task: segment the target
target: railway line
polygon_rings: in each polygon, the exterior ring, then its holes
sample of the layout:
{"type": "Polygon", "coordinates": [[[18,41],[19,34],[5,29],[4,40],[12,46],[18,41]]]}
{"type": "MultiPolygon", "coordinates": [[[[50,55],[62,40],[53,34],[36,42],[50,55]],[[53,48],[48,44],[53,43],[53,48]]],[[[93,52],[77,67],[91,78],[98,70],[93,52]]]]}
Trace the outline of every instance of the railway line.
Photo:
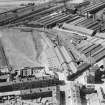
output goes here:
{"type": "Polygon", "coordinates": [[[39,11],[34,13],[33,12],[29,15],[26,17],[20,18],[22,19],[17,19],[15,22],[15,23],[18,22],[26,20],[35,20],[41,18],[43,16],[45,16],[53,12],[58,10],[59,9],[63,8],[63,5],[57,5],[59,6],[55,6],[51,8],[50,6],[48,9],[43,9],[43,11],[39,11]]]}
{"type": "Polygon", "coordinates": [[[1,19],[0,24],[1,26],[4,25],[12,23],[12,24],[25,21],[25,20],[38,19],[42,17],[43,16],[50,14],[50,13],[58,10],[59,9],[63,8],[65,6],[61,5],[57,5],[59,6],[45,6],[47,7],[43,6],[45,7],[40,7],[39,9],[39,7],[35,9],[35,7],[31,7],[23,11],[24,10],[20,11],[15,11],[15,13],[13,13],[9,12],[6,14],[7,13],[5,13],[1,15],[0,16],[1,19]],[[9,13],[10,13],[10,17],[9,14],[9,13]]]}
{"type": "MultiPolygon", "coordinates": [[[[63,11],[67,10],[66,9],[63,4],[55,5],[51,5],[49,6],[48,4],[44,5],[43,5],[40,7],[37,6],[37,7],[33,5],[34,6],[28,6],[26,7],[13,10],[3,13],[0,16],[1,19],[0,24],[1,26],[5,25],[10,26],[18,25],[26,23],[30,24],[33,22],[35,22],[34,24],[35,26],[36,22],[38,22],[42,25],[46,26],[45,27],[58,24],[59,23],[65,23],[63,22],[69,23],[80,18],[80,17],[82,17],[77,14],[74,15],[74,17],[69,16],[73,13],[69,14],[64,13],[66,15],[62,15],[64,14],[62,13],[61,12],[61,18],[60,16],[60,14],[57,15],[59,16],[55,15],[54,17],[50,17],[49,15],[54,12],[59,10],[63,11]],[[41,18],[42,16],[46,18],[41,18]],[[60,21],[60,18],[62,19],[60,21]],[[31,20],[32,22],[30,22],[31,20]],[[39,19],[40,18],[42,19],[39,19]],[[10,25],[7,25],[8,24],[10,25]]],[[[93,10],[95,11],[96,9],[96,11],[104,8],[105,3],[100,2],[98,3],[94,6],[93,4],[90,4],[87,8],[82,10],[82,13],[85,14],[86,12],[90,12],[89,13],[93,10]]],[[[78,6],[74,8],[79,8],[83,5],[84,6],[85,4],[86,3],[79,5],[78,6]]],[[[87,1],[86,4],[88,3],[87,1]]]]}
{"type": "MultiPolygon", "coordinates": [[[[55,27],[56,24],[63,23],[72,23],[74,20],[74,22],[82,17],[76,14],[75,15],[71,17],[67,16],[67,18],[65,14],[65,16],[62,15],[61,17],[58,15],[53,16],[55,17],[51,16],[53,17],[48,16],[48,18],[46,17],[38,20],[37,22],[42,23],[40,24],[46,27],[48,27],[52,25],[53,27],[53,23],[55,27]],[[59,19],[60,17],[61,19],[62,20],[59,19]]],[[[93,27],[94,30],[98,30],[99,28],[98,26],[97,28],[98,22],[97,21],[95,22],[94,23],[92,18],[86,20],[85,18],[84,21],[79,22],[78,24],[84,25],[82,26],[84,27],[85,26],[87,28],[92,29],[92,28],[93,26],[94,28],[93,27]],[[91,26],[90,24],[91,22],[91,26]]],[[[86,11],[85,9],[82,11],[85,11],[84,14],[89,11],[95,10],[98,11],[95,9],[101,10],[99,9],[103,9],[105,4],[102,2],[98,2],[100,3],[96,4],[96,6],[92,5],[93,4],[89,5],[90,6],[86,8],[86,11]]],[[[29,22],[28,24],[34,24],[33,22],[29,22]]],[[[30,26],[32,25],[28,25],[30,26]]]]}

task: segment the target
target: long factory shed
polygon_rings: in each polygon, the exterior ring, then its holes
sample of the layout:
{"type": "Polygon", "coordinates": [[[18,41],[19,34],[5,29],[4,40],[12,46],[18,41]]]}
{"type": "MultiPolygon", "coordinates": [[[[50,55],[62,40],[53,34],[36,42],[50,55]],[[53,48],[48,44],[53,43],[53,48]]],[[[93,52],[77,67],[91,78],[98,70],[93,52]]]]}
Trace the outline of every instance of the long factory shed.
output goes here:
{"type": "MultiPolygon", "coordinates": [[[[81,65],[77,67],[77,72],[74,73],[68,76],[69,81],[70,80],[74,80],[75,79],[80,75],[91,67],[91,65],[96,63],[102,60],[105,56],[105,48],[103,44],[103,43],[100,42],[99,44],[99,40],[102,40],[96,37],[97,36],[99,36],[97,32],[96,35],[96,36],[92,37],[91,36],[94,32],[93,30],[82,28],[77,26],[64,24],[64,29],[59,29],[55,28],[53,29],[57,30],[56,29],[60,31],[61,30],[63,33],[63,30],[65,34],[66,32],[67,36],[69,36],[71,32],[72,34],[74,31],[75,34],[75,32],[80,35],[85,35],[90,37],[94,39],[94,37],[97,41],[98,42],[93,42],[90,44],[80,52],[85,55],[87,59],[87,62],[86,62],[81,65]],[[91,56],[89,59],[90,54],[91,52],[91,56]],[[66,26],[67,30],[65,28],[66,26]]],[[[72,37],[75,37],[73,36],[72,35],[71,33],[71,38],[72,37]]]]}
{"type": "Polygon", "coordinates": [[[91,42],[91,44],[89,44],[85,47],[82,49],[81,48],[81,53],[82,53],[86,56],[88,60],[91,60],[86,63],[81,64],[77,69],[78,69],[77,72],[70,76],[69,77],[70,80],[74,80],[76,78],[91,67],[93,65],[96,63],[97,63],[103,59],[105,58],[105,42],[103,41],[102,40],[102,39],[95,38],[96,41],[95,42],[91,42]]]}
{"type": "Polygon", "coordinates": [[[69,24],[63,24],[62,28],[68,30],[80,33],[86,35],[93,36],[96,32],[93,30],[91,30],[86,28],[73,25],[69,24]]]}

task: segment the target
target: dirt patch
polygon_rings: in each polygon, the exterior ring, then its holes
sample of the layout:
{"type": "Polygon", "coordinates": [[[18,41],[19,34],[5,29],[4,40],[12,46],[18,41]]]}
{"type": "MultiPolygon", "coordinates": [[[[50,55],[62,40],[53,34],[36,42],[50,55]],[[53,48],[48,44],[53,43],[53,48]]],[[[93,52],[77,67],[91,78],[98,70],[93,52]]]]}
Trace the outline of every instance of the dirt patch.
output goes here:
{"type": "Polygon", "coordinates": [[[17,69],[29,66],[40,66],[42,65],[42,61],[41,60],[43,56],[42,56],[44,48],[43,50],[43,47],[42,40],[40,36],[40,33],[39,33],[35,31],[33,33],[29,32],[20,32],[20,30],[10,29],[6,29],[8,30],[3,30],[2,33],[2,41],[5,51],[6,55],[9,60],[10,64],[11,65],[15,68],[17,69]]]}

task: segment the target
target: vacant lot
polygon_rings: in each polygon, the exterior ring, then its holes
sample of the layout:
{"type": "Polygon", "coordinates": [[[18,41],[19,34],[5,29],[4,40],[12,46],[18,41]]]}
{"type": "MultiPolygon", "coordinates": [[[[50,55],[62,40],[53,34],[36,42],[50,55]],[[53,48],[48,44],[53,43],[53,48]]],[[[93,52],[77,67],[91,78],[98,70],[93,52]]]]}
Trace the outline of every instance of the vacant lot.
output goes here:
{"type": "Polygon", "coordinates": [[[35,31],[31,32],[20,32],[19,30],[13,29],[15,30],[11,29],[6,29],[8,30],[2,30],[1,34],[2,36],[2,43],[3,43],[6,55],[9,60],[10,64],[15,68],[18,69],[23,67],[32,66],[42,66],[44,61],[45,62],[46,62],[45,59],[44,53],[43,53],[45,49],[46,43],[41,39],[40,35],[41,34],[35,31]]]}

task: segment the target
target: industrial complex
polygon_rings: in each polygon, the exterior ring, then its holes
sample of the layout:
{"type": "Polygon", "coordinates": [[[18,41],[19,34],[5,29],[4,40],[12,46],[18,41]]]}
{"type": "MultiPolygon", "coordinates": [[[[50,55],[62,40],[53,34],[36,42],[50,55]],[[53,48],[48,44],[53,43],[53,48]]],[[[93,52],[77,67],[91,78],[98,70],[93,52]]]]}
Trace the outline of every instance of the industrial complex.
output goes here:
{"type": "MultiPolygon", "coordinates": [[[[22,3],[17,6],[10,7],[3,9],[0,6],[0,105],[105,105],[105,0],[47,0],[43,0],[37,1],[31,0],[27,3],[22,3]]],[[[15,1],[19,3],[21,1],[15,1]]]]}

